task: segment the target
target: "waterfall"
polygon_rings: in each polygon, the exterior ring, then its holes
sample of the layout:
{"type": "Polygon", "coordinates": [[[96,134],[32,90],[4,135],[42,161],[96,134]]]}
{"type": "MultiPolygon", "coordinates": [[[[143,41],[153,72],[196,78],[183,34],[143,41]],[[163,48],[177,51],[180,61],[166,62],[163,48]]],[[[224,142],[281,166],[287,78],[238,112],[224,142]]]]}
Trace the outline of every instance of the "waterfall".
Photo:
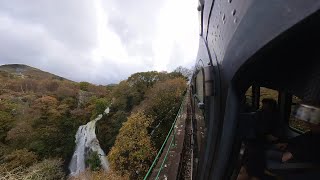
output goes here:
{"type": "MultiPolygon", "coordinates": [[[[109,168],[109,164],[107,160],[107,158],[104,152],[101,148],[98,140],[95,133],[95,128],[96,122],[100,120],[103,116],[102,114],[99,114],[95,119],[89,122],[85,125],[80,126],[76,134],[76,142],[75,140],[76,146],[75,151],[72,157],[72,159],[69,165],[70,175],[73,176],[77,175],[82,172],[86,169],[86,166],[85,161],[90,151],[91,152],[97,152],[99,156],[101,162],[101,166],[106,172],[109,168]]],[[[104,111],[104,114],[108,114],[110,110],[109,107],[104,111]]]]}

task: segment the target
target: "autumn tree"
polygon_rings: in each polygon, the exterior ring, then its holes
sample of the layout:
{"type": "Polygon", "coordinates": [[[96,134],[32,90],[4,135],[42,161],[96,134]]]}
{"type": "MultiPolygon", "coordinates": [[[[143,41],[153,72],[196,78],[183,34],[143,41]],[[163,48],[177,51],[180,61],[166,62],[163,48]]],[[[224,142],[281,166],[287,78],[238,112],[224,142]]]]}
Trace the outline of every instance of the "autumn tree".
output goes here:
{"type": "Polygon", "coordinates": [[[62,99],[70,97],[75,97],[77,96],[77,92],[79,92],[66,86],[59,86],[56,91],[55,94],[59,99],[62,99]]]}
{"type": "Polygon", "coordinates": [[[49,116],[55,116],[55,117],[59,116],[59,112],[56,109],[58,105],[59,102],[58,101],[55,97],[49,96],[43,96],[35,101],[33,107],[41,111],[42,118],[44,119],[48,117],[49,116]]]}
{"type": "Polygon", "coordinates": [[[173,72],[179,73],[183,76],[188,79],[192,76],[192,70],[189,69],[181,66],[180,66],[176,68],[173,72]]]}
{"type": "Polygon", "coordinates": [[[186,83],[185,79],[181,78],[171,79],[166,81],[155,84],[154,87],[147,92],[146,99],[137,109],[144,111],[146,115],[151,116],[154,120],[151,126],[151,130],[152,140],[155,144],[155,148],[159,149],[167,134],[176,115],[182,101],[182,96],[186,88],[186,83]]]}
{"type": "Polygon", "coordinates": [[[28,144],[28,148],[32,150],[37,153],[41,157],[51,157],[59,155],[61,157],[65,158],[71,155],[73,150],[74,144],[74,136],[78,127],[82,124],[81,119],[74,118],[70,117],[72,114],[69,108],[68,104],[62,104],[55,98],[51,96],[44,96],[34,101],[33,109],[40,111],[40,118],[35,118],[32,122],[32,126],[33,130],[30,144],[28,144]]]}
{"type": "Polygon", "coordinates": [[[141,101],[142,100],[140,95],[136,93],[127,81],[121,81],[117,86],[113,88],[112,97],[114,98],[113,100],[112,111],[122,110],[129,112],[132,108],[135,105],[139,104],[141,101]]]}
{"type": "Polygon", "coordinates": [[[112,169],[118,172],[122,175],[128,174],[130,177],[130,179],[142,179],[149,167],[156,153],[155,149],[153,147],[147,130],[152,122],[152,119],[145,116],[142,112],[137,112],[139,113],[132,114],[128,119],[123,125],[116,139],[115,144],[109,153],[108,158],[112,169]]]}
{"type": "Polygon", "coordinates": [[[59,81],[55,80],[46,80],[44,84],[45,87],[47,91],[53,92],[57,90],[59,86],[59,81]]]}
{"type": "Polygon", "coordinates": [[[16,148],[22,148],[27,147],[30,142],[33,130],[30,123],[26,120],[27,121],[22,121],[18,123],[11,129],[8,132],[5,140],[6,142],[7,143],[16,148]]]}
{"type": "Polygon", "coordinates": [[[153,84],[159,81],[161,76],[159,74],[161,73],[154,71],[150,71],[148,72],[142,72],[136,73],[130,76],[127,81],[128,81],[129,85],[134,87],[136,88],[138,92],[144,93],[149,87],[153,86],[153,84]]]}
{"type": "Polygon", "coordinates": [[[164,79],[164,73],[159,73],[154,71],[152,72],[135,73],[127,79],[129,80],[122,81],[117,85],[108,86],[107,88],[112,91],[111,95],[112,99],[112,104],[109,115],[98,122],[97,123],[97,135],[100,140],[100,144],[107,153],[114,144],[115,139],[122,125],[122,123],[126,121],[128,115],[134,107],[140,104],[143,100],[145,96],[145,92],[153,86],[157,81],[164,79]]]}

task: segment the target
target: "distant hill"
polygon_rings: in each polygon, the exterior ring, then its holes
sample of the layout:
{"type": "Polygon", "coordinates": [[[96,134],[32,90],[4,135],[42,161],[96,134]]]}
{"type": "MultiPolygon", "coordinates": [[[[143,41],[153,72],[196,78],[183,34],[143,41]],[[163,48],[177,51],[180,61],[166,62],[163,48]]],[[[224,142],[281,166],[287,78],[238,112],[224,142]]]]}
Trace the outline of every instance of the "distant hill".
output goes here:
{"type": "Polygon", "coordinates": [[[0,66],[0,76],[5,77],[11,77],[30,78],[36,80],[51,79],[64,80],[68,80],[64,78],[41,70],[33,67],[22,64],[6,64],[8,65],[4,65],[0,66]]]}

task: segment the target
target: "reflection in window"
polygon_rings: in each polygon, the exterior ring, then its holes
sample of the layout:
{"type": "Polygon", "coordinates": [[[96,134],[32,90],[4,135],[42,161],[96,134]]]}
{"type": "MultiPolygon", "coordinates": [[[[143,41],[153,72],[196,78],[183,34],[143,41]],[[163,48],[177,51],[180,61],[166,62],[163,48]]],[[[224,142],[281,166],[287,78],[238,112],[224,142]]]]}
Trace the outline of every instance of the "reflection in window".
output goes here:
{"type": "Polygon", "coordinates": [[[246,110],[250,109],[253,111],[262,107],[262,100],[266,98],[274,99],[278,104],[278,91],[271,89],[263,87],[258,88],[257,91],[259,92],[255,92],[258,94],[252,94],[254,93],[252,88],[254,87],[250,86],[247,90],[245,94],[245,102],[246,110]],[[255,97],[259,99],[256,99],[254,101],[255,96],[259,96],[260,97],[255,97]],[[259,106],[258,104],[259,101],[259,106]]]}
{"type": "Polygon", "coordinates": [[[298,119],[293,115],[297,107],[301,102],[301,99],[295,96],[292,97],[291,112],[289,120],[289,126],[293,129],[301,133],[304,133],[310,130],[306,122],[298,119]]]}
{"type": "Polygon", "coordinates": [[[204,70],[200,70],[197,75],[196,78],[196,93],[197,97],[200,102],[203,102],[204,92],[203,85],[204,87],[203,71],[204,70]]]}

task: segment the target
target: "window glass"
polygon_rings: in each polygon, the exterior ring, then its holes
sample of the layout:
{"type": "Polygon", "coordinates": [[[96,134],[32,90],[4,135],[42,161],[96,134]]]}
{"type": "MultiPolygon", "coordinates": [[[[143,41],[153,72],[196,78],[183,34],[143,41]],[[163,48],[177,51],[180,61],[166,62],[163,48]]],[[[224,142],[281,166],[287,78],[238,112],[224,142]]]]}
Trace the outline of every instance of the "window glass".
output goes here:
{"type": "Polygon", "coordinates": [[[245,107],[244,107],[245,109],[244,110],[245,112],[249,112],[254,111],[253,104],[252,105],[253,100],[252,102],[253,97],[252,90],[252,86],[250,86],[246,92],[245,95],[245,105],[244,103],[245,107]]]}
{"type": "Polygon", "coordinates": [[[304,133],[310,130],[308,127],[308,126],[305,121],[300,120],[294,117],[293,115],[296,109],[297,105],[299,105],[301,101],[301,99],[295,96],[292,97],[291,112],[289,120],[289,126],[295,130],[299,131],[300,133],[304,133]]]}
{"type": "Polygon", "coordinates": [[[200,70],[197,75],[196,78],[196,91],[197,97],[200,102],[203,102],[204,93],[203,84],[204,86],[203,82],[204,84],[203,70],[200,70]]]}
{"type": "Polygon", "coordinates": [[[262,106],[262,100],[266,98],[270,98],[273,99],[278,102],[278,91],[271,89],[263,87],[260,87],[260,95],[259,108],[263,107],[262,106]]]}

